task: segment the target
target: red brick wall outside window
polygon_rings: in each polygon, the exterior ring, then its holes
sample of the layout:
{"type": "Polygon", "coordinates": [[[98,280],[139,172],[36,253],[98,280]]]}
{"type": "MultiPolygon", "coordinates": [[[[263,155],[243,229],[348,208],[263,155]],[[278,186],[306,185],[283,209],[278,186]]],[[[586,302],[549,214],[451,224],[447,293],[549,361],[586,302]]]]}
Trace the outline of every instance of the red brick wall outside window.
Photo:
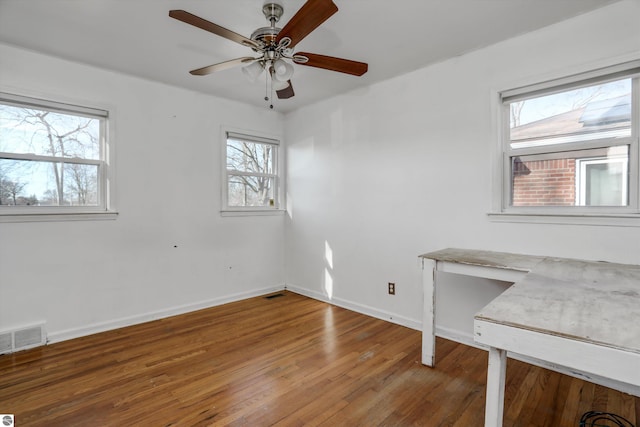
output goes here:
{"type": "Polygon", "coordinates": [[[576,163],[575,159],[562,159],[527,161],[523,162],[516,158],[513,164],[513,175],[512,196],[513,206],[574,206],[576,201],[575,168],[576,163]]]}

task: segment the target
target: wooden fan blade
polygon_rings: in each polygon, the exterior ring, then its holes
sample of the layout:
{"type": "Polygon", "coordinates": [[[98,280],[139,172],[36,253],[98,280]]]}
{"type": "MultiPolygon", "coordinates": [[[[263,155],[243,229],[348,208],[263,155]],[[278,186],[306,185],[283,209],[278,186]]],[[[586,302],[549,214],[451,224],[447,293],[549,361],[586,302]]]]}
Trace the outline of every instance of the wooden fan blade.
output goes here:
{"type": "Polygon", "coordinates": [[[368,71],[368,64],[360,62],[323,55],[309,53],[303,52],[294,54],[294,61],[298,64],[345,73],[357,76],[361,76],[368,71]],[[304,57],[309,60],[305,62],[298,57],[304,57]]]}
{"type": "Polygon", "coordinates": [[[292,85],[291,80],[287,80],[289,85],[287,88],[280,90],[276,91],[277,97],[280,99],[288,99],[294,96],[295,94],[292,85]]]}
{"type": "Polygon", "coordinates": [[[283,38],[287,37],[292,40],[288,47],[292,48],[326,20],[339,10],[332,0],[308,0],[298,11],[277,35],[276,44],[280,42],[283,38]]]}
{"type": "Polygon", "coordinates": [[[208,66],[193,70],[191,70],[189,74],[202,76],[203,75],[207,75],[217,71],[219,71],[234,67],[242,64],[251,62],[257,58],[251,57],[243,57],[208,66]]]}
{"type": "Polygon", "coordinates": [[[194,26],[245,46],[258,48],[260,46],[257,42],[225,28],[199,17],[183,10],[171,10],[168,15],[173,18],[194,26]]]}

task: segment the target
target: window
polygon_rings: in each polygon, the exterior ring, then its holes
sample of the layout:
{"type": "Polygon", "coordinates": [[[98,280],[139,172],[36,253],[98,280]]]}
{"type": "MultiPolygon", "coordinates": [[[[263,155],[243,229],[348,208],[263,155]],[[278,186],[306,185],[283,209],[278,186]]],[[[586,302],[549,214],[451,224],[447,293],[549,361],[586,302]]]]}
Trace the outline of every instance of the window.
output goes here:
{"type": "Polygon", "coordinates": [[[279,141],[275,139],[237,133],[227,131],[225,149],[225,184],[223,192],[223,210],[248,211],[274,211],[280,209],[280,194],[279,161],[278,153],[279,141]]]}
{"type": "Polygon", "coordinates": [[[503,132],[501,156],[502,173],[501,212],[517,214],[584,215],[635,215],[640,213],[638,195],[640,183],[638,177],[638,136],[640,108],[640,60],[596,72],[501,93],[503,132]]]}
{"type": "Polygon", "coordinates": [[[0,215],[59,214],[64,213],[71,214],[107,211],[107,176],[106,143],[107,111],[81,107],[7,94],[0,94],[0,215]]]}

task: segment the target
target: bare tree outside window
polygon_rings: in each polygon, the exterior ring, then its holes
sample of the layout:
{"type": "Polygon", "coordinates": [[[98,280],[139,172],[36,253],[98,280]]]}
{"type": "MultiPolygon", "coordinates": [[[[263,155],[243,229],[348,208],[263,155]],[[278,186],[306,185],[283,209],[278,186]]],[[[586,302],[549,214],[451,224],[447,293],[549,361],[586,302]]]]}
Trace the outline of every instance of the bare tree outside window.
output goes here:
{"type": "Polygon", "coordinates": [[[17,182],[9,180],[10,179],[0,178],[0,204],[7,205],[17,205],[19,198],[25,185],[24,183],[17,182]]]}
{"type": "Polygon", "coordinates": [[[102,160],[100,143],[102,119],[81,114],[74,114],[8,103],[0,105],[0,203],[4,205],[47,206],[97,206],[99,202],[99,168],[102,160]]]}
{"type": "Polygon", "coordinates": [[[228,136],[226,150],[227,184],[228,207],[275,207],[276,201],[275,191],[277,183],[277,174],[275,170],[275,163],[277,148],[277,143],[259,142],[235,136],[228,136]]]}

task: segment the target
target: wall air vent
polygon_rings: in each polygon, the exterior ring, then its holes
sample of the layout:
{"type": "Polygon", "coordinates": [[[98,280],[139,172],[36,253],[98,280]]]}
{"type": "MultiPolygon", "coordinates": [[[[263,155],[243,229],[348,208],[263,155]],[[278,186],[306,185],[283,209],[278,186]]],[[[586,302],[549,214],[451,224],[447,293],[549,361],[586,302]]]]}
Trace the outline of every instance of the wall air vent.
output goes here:
{"type": "Polygon", "coordinates": [[[0,331],[0,354],[10,353],[39,346],[46,344],[46,339],[45,324],[41,323],[6,331],[0,331]]]}

